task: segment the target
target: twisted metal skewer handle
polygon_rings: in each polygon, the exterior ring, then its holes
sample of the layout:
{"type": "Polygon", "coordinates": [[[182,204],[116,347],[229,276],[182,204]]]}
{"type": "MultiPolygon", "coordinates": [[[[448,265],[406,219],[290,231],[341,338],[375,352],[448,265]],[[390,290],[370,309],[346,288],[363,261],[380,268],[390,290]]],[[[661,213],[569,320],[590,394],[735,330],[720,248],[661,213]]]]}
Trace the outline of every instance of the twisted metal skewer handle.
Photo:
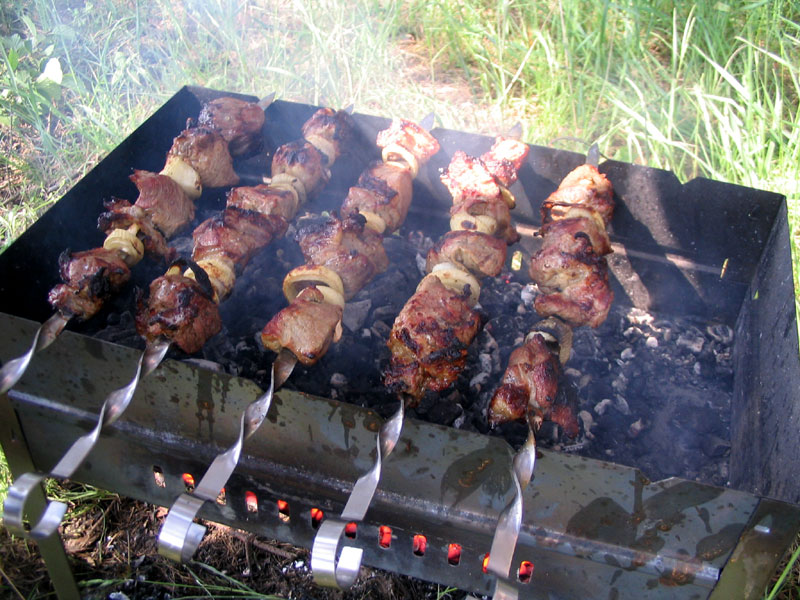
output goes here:
{"type": "Polygon", "coordinates": [[[177,562],[186,562],[192,558],[206,532],[206,527],[193,522],[195,517],[206,501],[214,501],[227,482],[238,463],[244,442],[261,426],[270,408],[275,386],[275,368],[273,364],[269,389],[261,396],[247,406],[241,417],[239,435],[234,444],[215,458],[193,492],[184,492],[176,499],[171,508],[159,535],[158,548],[160,554],[177,562]]]}
{"type": "MultiPolygon", "coordinates": [[[[110,393],[102,405],[96,426],[88,433],[76,440],[50,472],[49,476],[61,478],[69,478],[83,462],[95,445],[104,427],[111,425],[122,415],[130,403],[141,378],[153,371],[162,361],[170,345],[170,341],[159,340],[148,344],[139,359],[134,377],[129,384],[110,393]]],[[[50,501],[36,524],[27,532],[24,523],[27,502],[32,491],[48,474],[36,473],[25,473],[17,479],[9,489],[4,505],[4,525],[15,535],[37,539],[46,538],[56,531],[67,509],[66,504],[56,501],[50,501]]]]}
{"type": "Polygon", "coordinates": [[[25,372],[34,354],[50,345],[63,330],[69,320],[56,312],[38,328],[30,348],[24,355],[8,361],[0,370],[0,394],[4,394],[16,384],[25,372]]]}
{"type": "Polygon", "coordinates": [[[381,427],[377,440],[377,456],[371,469],[357,480],[341,514],[339,519],[329,519],[322,523],[315,537],[312,548],[311,561],[312,573],[317,584],[329,587],[348,588],[355,582],[360,569],[363,553],[362,549],[345,545],[342,549],[337,562],[337,550],[342,539],[347,523],[354,521],[361,521],[365,516],[380,481],[383,461],[389,456],[397,444],[404,423],[404,401],[401,399],[399,408],[381,427]]]}
{"type": "Polygon", "coordinates": [[[512,475],[515,488],[515,495],[513,500],[501,513],[490,550],[488,570],[497,576],[493,597],[497,600],[516,600],[518,593],[516,589],[507,582],[522,522],[524,510],[523,501],[523,493],[530,481],[535,467],[536,447],[533,430],[529,429],[528,438],[513,459],[512,475]]]}

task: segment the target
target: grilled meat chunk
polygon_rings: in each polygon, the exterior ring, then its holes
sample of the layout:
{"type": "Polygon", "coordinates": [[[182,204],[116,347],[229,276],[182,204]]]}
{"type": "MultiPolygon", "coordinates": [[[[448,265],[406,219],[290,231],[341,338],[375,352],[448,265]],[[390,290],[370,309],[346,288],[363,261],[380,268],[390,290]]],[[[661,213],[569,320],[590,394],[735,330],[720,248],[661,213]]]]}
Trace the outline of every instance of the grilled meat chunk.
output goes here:
{"type": "Polygon", "coordinates": [[[228,144],[229,151],[232,156],[250,154],[258,150],[262,140],[262,129],[265,119],[264,110],[256,103],[246,101],[231,97],[220,97],[204,105],[197,120],[199,125],[217,131],[228,144]]]}
{"type": "Polygon", "coordinates": [[[576,205],[589,207],[595,210],[601,215],[606,226],[610,223],[615,205],[613,198],[613,189],[609,180],[592,165],[585,164],[576,168],[563,179],[556,191],[551,194],[542,206],[542,215],[544,220],[547,212],[552,211],[552,205],[576,205]]]}
{"type": "Polygon", "coordinates": [[[127,229],[134,225],[139,229],[137,236],[142,242],[147,253],[154,256],[163,257],[168,263],[174,258],[175,250],[167,245],[165,238],[152,222],[147,212],[137,205],[131,205],[127,200],[115,199],[105,203],[106,212],[102,213],[98,219],[98,229],[102,231],[107,235],[116,229],[127,229]]]}
{"type": "Polygon", "coordinates": [[[315,364],[327,351],[331,343],[339,339],[341,331],[342,308],[324,301],[323,294],[313,285],[303,289],[295,299],[269,321],[262,331],[261,339],[264,346],[277,353],[284,348],[290,350],[302,364],[309,366],[315,364]]]}
{"type": "Polygon", "coordinates": [[[271,171],[273,176],[282,173],[286,173],[297,178],[303,185],[307,196],[311,197],[326,185],[330,178],[330,172],[327,167],[327,160],[324,154],[308,141],[304,140],[297,140],[283,145],[276,151],[273,157],[271,171]]]}
{"type": "Polygon", "coordinates": [[[253,187],[235,187],[228,194],[227,203],[228,207],[257,212],[266,215],[281,217],[288,222],[294,218],[297,208],[294,194],[287,190],[279,190],[265,184],[261,184],[253,187]]]}
{"type": "Polygon", "coordinates": [[[77,317],[81,320],[87,320],[100,310],[105,299],[120,289],[130,279],[130,270],[118,252],[101,248],[86,251],[73,254],[68,250],[61,254],[59,261],[60,274],[63,282],[52,289],[48,296],[49,303],[66,318],[77,317]]]}
{"type": "Polygon", "coordinates": [[[184,276],[172,268],[164,275],[154,280],[149,287],[149,300],[140,299],[136,317],[136,325],[138,333],[149,341],[159,337],[168,338],[185,352],[191,354],[200,350],[207,340],[214,336],[221,330],[222,324],[217,304],[212,300],[209,291],[193,279],[184,276]]]}
{"type": "Polygon", "coordinates": [[[222,136],[214,130],[203,127],[185,129],[174,141],[168,155],[181,157],[197,172],[204,187],[223,187],[235,185],[239,180],[238,176],[233,169],[231,156],[228,148],[228,144],[222,136]]]}
{"type": "Polygon", "coordinates": [[[468,295],[460,295],[447,288],[434,276],[424,279],[413,296],[406,304],[395,321],[387,344],[392,354],[390,365],[384,374],[384,382],[392,390],[401,392],[410,397],[411,404],[417,404],[426,390],[441,391],[450,386],[464,367],[468,347],[480,328],[480,315],[467,303],[468,295]]]}
{"type": "Polygon", "coordinates": [[[510,187],[517,179],[518,173],[529,151],[529,147],[520,141],[501,137],[497,137],[495,142],[491,149],[480,157],[487,170],[506,188],[510,187]]]}
{"type": "Polygon", "coordinates": [[[307,264],[325,266],[335,271],[342,279],[345,300],[349,300],[359,291],[376,275],[385,271],[388,266],[388,259],[380,235],[365,226],[365,220],[362,216],[355,214],[340,220],[334,216],[321,223],[317,223],[301,228],[298,234],[298,241],[307,264]]]}
{"type": "Polygon", "coordinates": [[[579,430],[577,420],[570,408],[565,405],[554,405],[558,387],[558,362],[541,334],[536,333],[529,336],[524,344],[514,349],[511,355],[500,386],[491,399],[488,412],[489,422],[492,426],[511,421],[527,418],[534,429],[538,429],[544,419],[559,423],[569,437],[575,437],[579,430]]]}
{"type": "Polygon", "coordinates": [[[490,217],[496,223],[494,235],[499,238],[504,240],[508,246],[518,242],[521,237],[511,223],[510,211],[507,203],[501,198],[485,199],[477,196],[473,196],[462,200],[451,208],[450,214],[455,215],[459,213],[466,213],[473,216],[483,216],[490,217]]]}
{"type": "Polygon", "coordinates": [[[321,108],[315,112],[309,120],[304,123],[302,130],[302,134],[305,139],[314,145],[326,155],[328,164],[332,165],[341,155],[352,138],[354,124],[351,116],[346,111],[335,111],[330,108],[321,108]],[[332,150],[329,154],[328,147],[332,150]]]}
{"type": "Polygon", "coordinates": [[[360,212],[368,211],[377,214],[386,224],[385,234],[389,234],[397,230],[405,220],[412,198],[412,186],[413,178],[408,170],[395,165],[379,162],[374,164],[360,176],[357,185],[351,188],[342,206],[342,213],[344,217],[360,212]]]}
{"type": "Polygon", "coordinates": [[[194,204],[179,185],[168,176],[136,169],[130,178],[139,190],[139,196],[135,203],[136,206],[146,211],[152,221],[166,237],[171,237],[176,233],[187,226],[194,219],[195,209],[194,204]]]}
{"type": "Polygon", "coordinates": [[[498,182],[480,158],[471,156],[462,151],[456,151],[453,156],[449,165],[440,178],[452,196],[454,205],[458,205],[468,200],[477,200],[487,203],[496,201],[505,205],[498,182]]]}
{"type": "Polygon", "coordinates": [[[246,264],[253,254],[270,243],[274,237],[282,235],[288,226],[286,219],[277,215],[264,215],[255,211],[245,210],[234,207],[230,207],[200,224],[193,232],[193,258],[196,262],[212,255],[222,255],[231,259],[235,264],[242,265],[246,264]]]}
{"type": "Polygon", "coordinates": [[[459,265],[479,278],[490,276],[497,276],[501,271],[505,263],[507,252],[507,246],[503,241],[490,235],[478,232],[462,230],[447,232],[427,254],[426,270],[430,273],[436,264],[447,262],[459,265]]]}
{"type": "Polygon", "coordinates": [[[558,316],[575,326],[587,325],[596,328],[606,319],[613,299],[613,293],[609,286],[607,269],[604,259],[596,269],[590,270],[585,278],[578,283],[568,286],[561,291],[537,297],[534,302],[534,307],[538,314],[545,317],[553,315],[558,316]]]}
{"type": "Polygon", "coordinates": [[[382,148],[396,144],[408,150],[420,163],[424,163],[439,151],[439,143],[432,135],[416,123],[403,119],[394,119],[388,128],[379,133],[376,140],[378,146],[382,148]]]}

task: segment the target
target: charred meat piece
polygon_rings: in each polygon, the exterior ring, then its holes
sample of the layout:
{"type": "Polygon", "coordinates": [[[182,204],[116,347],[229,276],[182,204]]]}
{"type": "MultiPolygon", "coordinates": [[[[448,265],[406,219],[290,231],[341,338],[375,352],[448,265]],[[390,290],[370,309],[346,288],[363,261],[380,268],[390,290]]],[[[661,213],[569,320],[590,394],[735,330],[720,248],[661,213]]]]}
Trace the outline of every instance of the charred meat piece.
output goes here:
{"type": "Polygon", "coordinates": [[[470,156],[462,151],[456,151],[449,165],[440,178],[442,182],[447,188],[452,196],[454,205],[459,205],[466,201],[480,201],[484,203],[497,202],[505,205],[498,182],[480,158],[470,156]]]}
{"type": "Polygon", "coordinates": [[[519,241],[520,236],[511,223],[510,211],[507,203],[501,198],[495,198],[487,199],[476,196],[463,199],[452,207],[450,212],[452,216],[460,213],[475,216],[483,216],[490,217],[496,223],[494,235],[504,240],[509,246],[519,241]]]}
{"type": "Polygon", "coordinates": [[[384,374],[384,382],[391,390],[403,393],[410,397],[411,404],[417,404],[426,390],[441,391],[452,385],[465,364],[468,347],[480,328],[481,322],[479,314],[469,306],[468,297],[457,293],[447,288],[435,277],[429,277],[423,280],[415,293],[403,308],[395,321],[387,344],[392,354],[390,365],[384,374]]]}
{"type": "Polygon", "coordinates": [[[163,233],[167,237],[171,237],[194,220],[195,208],[194,204],[179,185],[168,176],[136,169],[130,178],[139,190],[139,196],[135,203],[136,206],[146,211],[152,221],[163,233]]]}
{"type": "Polygon", "coordinates": [[[335,111],[330,108],[321,108],[303,125],[302,134],[305,139],[313,144],[327,156],[329,166],[333,164],[341,155],[351,139],[354,126],[351,116],[346,111],[335,111]]]}
{"type": "Polygon", "coordinates": [[[536,333],[529,336],[524,344],[514,349],[511,355],[500,386],[491,399],[488,412],[489,422],[493,427],[503,423],[527,418],[534,429],[538,429],[544,419],[558,423],[569,437],[575,437],[579,431],[577,420],[572,410],[567,405],[554,405],[558,387],[558,362],[541,334],[536,333]]]}
{"type": "Polygon", "coordinates": [[[303,289],[293,301],[270,320],[261,332],[262,345],[276,353],[285,348],[291,351],[301,363],[307,366],[315,364],[327,351],[331,343],[337,340],[341,334],[342,308],[324,301],[323,294],[313,285],[303,289]]]}
{"type": "Polygon", "coordinates": [[[66,318],[77,317],[82,320],[90,318],[100,310],[105,299],[120,289],[130,279],[130,270],[118,252],[101,248],[71,254],[68,249],[59,258],[60,275],[64,283],[56,286],[50,292],[48,298],[50,304],[66,318]]]}
{"type": "Polygon", "coordinates": [[[149,341],[159,337],[164,337],[176,344],[186,353],[191,354],[200,350],[206,341],[218,333],[222,325],[217,304],[211,298],[208,291],[193,279],[186,277],[171,269],[168,273],[154,280],[149,287],[149,299],[146,303],[140,298],[136,318],[137,332],[149,341]]]}
{"type": "Polygon", "coordinates": [[[302,252],[307,264],[325,266],[335,271],[340,277],[343,283],[345,300],[349,300],[376,275],[383,272],[388,266],[388,259],[380,235],[365,226],[365,219],[359,215],[352,215],[341,220],[335,217],[331,217],[320,223],[315,223],[301,228],[297,236],[302,252]]]}
{"type": "Polygon", "coordinates": [[[610,240],[601,215],[596,211],[589,207],[566,205],[548,205],[546,212],[543,205],[544,224],[540,232],[542,236],[555,235],[556,230],[569,229],[573,235],[583,232],[589,239],[595,253],[599,255],[605,255],[612,252],[610,240]]]}
{"type": "Polygon", "coordinates": [[[426,270],[430,273],[433,267],[437,264],[447,262],[459,265],[479,278],[490,276],[497,276],[501,271],[505,263],[507,251],[506,245],[503,241],[485,233],[464,230],[447,232],[429,252],[427,256],[426,270]]]}
{"type": "Polygon", "coordinates": [[[613,293],[609,286],[607,267],[603,259],[596,269],[588,272],[587,276],[578,283],[568,286],[561,291],[537,297],[534,302],[534,307],[539,315],[546,316],[557,315],[574,326],[588,325],[595,328],[602,324],[607,316],[613,301],[613,293]]]}
{"type": "Polygon", "coordinates": [[[405,220],[412,198],[412,177],[409,171],[401,167],[381,162],[373,165],[360,176],[356,186],[351,187],[342,206],[342,214],[346,216],[359,212],[367,211],[377,214],[386,224],[385,234],[390,234],[399,228],[405,220]]]}
{"type": "Polygon", "coordinates": [[[134,225],[138,227],[137,237],[143,242],[147,254],[163,257],[168,263],[174,258],[175,250],[168,246],[164,236],[153,224],[145,210],[136,205],[131,205],[127,200],[115,199],[105,203],[106,212],[102,213],[98,219],[98,229],[102,231],[107,235],[116,229],[127,229],[134,225]]]}
{"type": "Polygon", "coordinates": [[[501,137],[497,137],[495,142],[491,149],[480,157],[486,168],[502,185],[508,188],[517,180],[518,173],[529,151],[529,147],[520,141],[501,137]]]}
{"type": "Polygon", "coordinates": [[[193,258],[196,262],[212,255],[222,255],[231,259],[235,264],[244,265],[255,252],[269,244],[274,237],[282,235],[288,226],[288,222],[281,216],[265,215],[258,212],[230,207],[200,224],[193,232],[193,258]]]}
{"type": "Polygon", "coordinates": [[[246,101],[231,97],[222,97],[205,104],[200,113],[198,119],[198,125],[217,131],[228,144],[229,151],[232,156],[247,154],[257,151],[262,141],[261,131],[265,120],[264,110],[255,103],[246,101]]]}
{"type": "Polygon", "coordinates": [[[506,422],[525,418],[529,413],[534,417],[549,414],[558,390],[558,363],[541,334],[534,334],[521,346],[514,349],[509,358],[508,365],[502,379],[502,384],[492,397],[489,408],[489,422],[493,426],[506,422]]]}
{"type": "Polygon", "coordinates": [[[235,185],[239,180],[238,176],[233,169],[231,156],[228,148],[228,144],[222,136],[214,130],[203,127],[185,129],[174,141],[168,155],[181,157],[197,172],[204,187],[223,187],[235,185]]]}
{"type": "Polygon", "coordinates": [[[550,195],[543,205],[542,212],[543,221],[547,212],[553,209],[549,205],[577,205],[590,207],[595,210],[601,215],[606,226],[610,223],[615,205],[613,198],[613,189],[609,180],[592,165],[585,164],[578,167],[568,174],[560,184],[557,190],[550,195]]]}
{"type": "Polygon", "coordinates": [[[227,202],[228,207],[257,212],[266,215],[281,217],[288,222],[293,219],[297,208],[294,194],[287,190],[279,190],[265,184],[252,187],[235,187],[229,192],[227,202]]]}
{"type": "Polygon", "coordinates": [[[404,119],[394,119],[388,128],[379,133],[376,141],[378,146],[382,148],[396,144],[408,150],[421,163],[425,162],[439,150],[439,142],[424,129],[415,123],[404,119]]]}
{"type": "Polygon", "coordinates": [[[327,160],[324,154],[308,141],[304,140],[297,140],[283,145],[275,152],[272,162],[272,176],[283,173],[296,177],[302,184],[308,197],[314,196],[321,188],[325,186],[330,178],[330,172],[327,167],[327,160]]]}

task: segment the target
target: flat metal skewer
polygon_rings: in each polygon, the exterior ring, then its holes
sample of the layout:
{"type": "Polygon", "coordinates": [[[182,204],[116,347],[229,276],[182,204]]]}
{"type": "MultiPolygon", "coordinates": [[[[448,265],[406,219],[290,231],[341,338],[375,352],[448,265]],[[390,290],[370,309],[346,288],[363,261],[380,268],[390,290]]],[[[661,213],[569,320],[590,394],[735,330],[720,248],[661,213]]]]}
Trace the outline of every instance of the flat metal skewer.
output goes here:
{"type": "Polygon", "coordinates": [[[25,372],[34,354],[50,345],[62,332],[69,320],[58,312],[56,312],[38,328],[30,348],[27,353],[9,361],[0,369],[0,394],[4,394],[16,384],[25,372]]]}
{"type": "Polygon", "coordinates": [[[134,377],[127,385],[112,392],[108,395],[101,408],[97,423],[93,430],[77,439],[48,474],[29,472],[20,476],[8,490],[8,495],[4,503],[4,524],[13,534],[32,539],[43,539],[53,534],[57,529],[67,509],[67,504],[51,500],[37,523],[27,530],[24,523],[27,501],[33,489],[47,476],[65,479],[70,477],[84,461],[94,447],[103,429],[112,424],[122,415],[129,405],[141,378],[153,371],[162,361],[171,343],[170,341],[159,339],[149,343],[139,359],[134,377]]]}
{"type": "Polygon", "coordinates": [[[241,416],[238,439],[226,451],[217,455],[193,492],[183,492],[174,502],[165,521],[158,538],[158,550],[161,555],[178,562],[186,562],[192,558],[206,532],[206,527],[193,522],[195,517],[205,502],[213,502],[225,486],[238,463],[244,442],[256,432],[263,422],[270,408],[275,387],[275,368],[273,364],[269,389],[261,396],[246,407],[241,416]]]}
{"type": "Polygon", "coordinates": [[[536,452],[536,444],[533,429],[530,426],[528,437],[523,445],[513,458],[512,477],[515,488],[515,495],[513,500],[503,511],[500,515],[490,551],[487,570],[497,576],[493,596],[494,600],[516,600],[518,596],[518,591],[509,581],[510,570],[524,514],[524,505],[523,494],[532,477],[535,466],[536,452]]]}
{"type": "Polygon", "coordinates": [[[347,589],[356,581],[361,565],[364,550],[352,546],[344,545],[337,561],[337,551],[348,523],[361,521],[365,516],[380,481],[383,461],[389,456],[399,440],[404,420],[404,402],[401,397],[399,409],[382,425],[377,440],[377,453],[375,461],[371,469],[357,480],[350,494],[340,517],[325,520],[321,525],[314,539],[311,554],[311,566],[314,579],[318,585],[347,589]]]}

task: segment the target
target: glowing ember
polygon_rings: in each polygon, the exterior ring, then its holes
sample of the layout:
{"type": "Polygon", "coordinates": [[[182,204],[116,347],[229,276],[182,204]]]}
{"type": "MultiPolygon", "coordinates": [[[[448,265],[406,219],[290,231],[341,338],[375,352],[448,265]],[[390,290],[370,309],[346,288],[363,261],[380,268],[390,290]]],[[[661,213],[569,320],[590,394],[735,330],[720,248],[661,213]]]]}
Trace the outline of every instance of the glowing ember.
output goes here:
{"type": "Polygon", "coordinates": [[[391,544],[392,535],[392,531],[390,527],[386,526],[380,526],[379,531],[379,545],[384,548],[389,548],[391,544]]]}
{"type": "Polygon", "coordinates": [[[448,545],[448,563],[454,566],[459,565],[460,561],[462,549],[461,545],[453,543],[448,545]]]}
{"type": "Polygon", "coordinates": [[[418,556],[422,556],[425,554],[427,546],[427,540],[425,536],[419,534],[414,536],[413,541],[413,553],[418,556]]]}

